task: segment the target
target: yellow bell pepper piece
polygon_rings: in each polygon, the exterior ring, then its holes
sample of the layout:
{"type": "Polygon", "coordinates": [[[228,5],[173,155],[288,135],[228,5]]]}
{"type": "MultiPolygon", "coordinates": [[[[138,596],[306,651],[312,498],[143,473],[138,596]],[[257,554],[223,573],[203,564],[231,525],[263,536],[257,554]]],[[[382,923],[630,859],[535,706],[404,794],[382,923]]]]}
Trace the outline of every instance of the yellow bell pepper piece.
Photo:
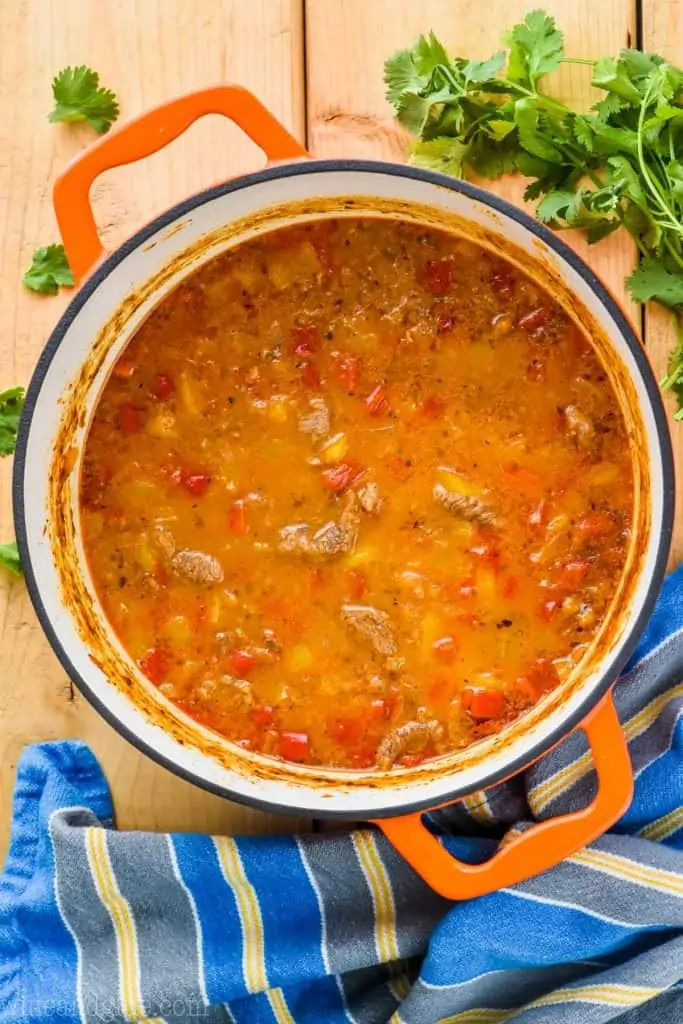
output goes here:
{"type": "Polygon", "coordinates": [[[468,497],[478,497],[482,496],[484,492],[482,488],[465,477],[451,469],[447,467],[438,467],[438,471],[439,482],[450,491],[468,497]]]}
{"type": "Polygon", "coordinates": [[[322,450],[322,458],[325,463],[330,464],[335,464],[341,461],[347,453],[349,444],[347,436],[342,433],[335,436],[326,443],[322,450]]]}

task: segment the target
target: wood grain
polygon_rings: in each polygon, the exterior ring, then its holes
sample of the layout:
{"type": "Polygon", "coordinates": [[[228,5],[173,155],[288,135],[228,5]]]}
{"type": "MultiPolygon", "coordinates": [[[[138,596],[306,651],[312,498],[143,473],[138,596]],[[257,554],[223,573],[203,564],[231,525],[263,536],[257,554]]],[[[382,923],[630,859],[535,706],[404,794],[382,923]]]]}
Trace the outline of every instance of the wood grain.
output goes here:
{"type": "MultiPolygon", "coordinates": [[[[645,0],[643,6],[642,29],[642,48],[648,51],[656,52],[680,66],[683,62],[683,4],[678,0],[645,0]]],[[[662,377],[666,371],[669,354],[676,343],[676,335],[672,315],[653,304],[647,307],[645,314],[645,332],[646,346],[658,377],[662,377]]],[[[670,561],[671,568],[683,561],[683,421],[672,424],[672,436],[678,486],[676,510],[676,523],[670,561]]],[[[670,396],[666,403],[670,414],[675,413],[676,403],[670,396]]]]}
{"type": "MultiPolygon", "coordinates": [[[[50,79],[64,65],[85,63],[99,71],[102,81],[119,95],[124,118],[188,91],[222,82],[236,81],[252,89],[297,136],[304,137],[303,24],[301,0],[149,0],[58,0],[27,0],[4,6],[0,42],[0,274],[0,388],[27,381],[45,340],[70,298],[66,292],[53,299],[30,295],[19,282],[35,247],[59,240],[51,204],[51,188],[55,175],[72,156],[96,137],[86,126],[49,125],[46,118],[51,106],[50,79]]],[[[186,784],[135,751],[110,728],[69,685],[41,633],[22,584],[0,580],[0,863],[6,846],[10,796],[17,757],[26,743],[73,736],[87,741],[101,759],[112,788],[122,827],[243,832],[287,829],[302,823],[237,807],[186,784]]],[[[157,212],[205,186],[261,165],[265,160],[255,146],[227,121],[213,116],[196,125],[168,149],[145,162],[103,175],[93,190],[97,218],[106,246],[114,246],[157,212]]],[[[9,488],[11,459],[0,466],[0,540],[12,537],[9,488]]]]}

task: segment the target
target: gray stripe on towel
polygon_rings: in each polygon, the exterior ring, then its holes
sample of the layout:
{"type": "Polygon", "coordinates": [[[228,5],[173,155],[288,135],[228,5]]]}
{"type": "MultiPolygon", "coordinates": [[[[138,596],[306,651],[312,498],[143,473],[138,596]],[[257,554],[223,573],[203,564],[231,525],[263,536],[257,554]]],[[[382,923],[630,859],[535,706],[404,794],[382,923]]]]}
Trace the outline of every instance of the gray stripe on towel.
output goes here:
{"type": "Polygon", "coordinates": [[[116,938],[110,914],[101,901],[93,880],[85,845],[85,828],[102,826],[91,810],[77,808],[60,810],[51,817],[50,827],[55,859],[55,889],[61,913],[76,941],[79,959],[79,997],[82,1001],[86,1024],[101,1024],[123,1016],[123,1009],[118,998],[119,990],[118,952],[116,938]]]}
{"type": "Polygon", "coordinates": [[[136,925],[141,994],[147,1016],[175,1017],[196,1015],[205,1009],[200,986],[196,926],[192,906],[186,892],[178,882],[165,834],[141,833],[117,833],[116,842],[109,844],[110,861],[122,896],[129,904],[136,925]],[[178,1006],[185,1005],[185,1010],[172,1009],[175,1000],[178,1006]],[[140,863],[147,865],[145,873],[140,872],[140,863]]]}

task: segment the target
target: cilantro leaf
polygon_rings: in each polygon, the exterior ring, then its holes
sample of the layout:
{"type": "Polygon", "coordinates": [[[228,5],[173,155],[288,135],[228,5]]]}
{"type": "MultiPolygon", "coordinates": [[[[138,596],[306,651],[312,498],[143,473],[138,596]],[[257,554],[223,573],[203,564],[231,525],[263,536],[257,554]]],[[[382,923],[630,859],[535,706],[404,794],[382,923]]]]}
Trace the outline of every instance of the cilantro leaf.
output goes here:
{"type": "Polygon", "coordinates": [[[60,286],[67,287],[74,287],[74,278],[68,263],[63,245],[59,244],[55,244],[40,248],[34,252],[31,266],[22,278],[23,284],[28,288],[43,294],[56,295],[60,286]]]}
{"type": "Polygon", "coordinates": [[[447,53],[432,30],[427,37],[421,35],[413,48],[412,54],[415,65],[419,73],[424,76],[429,76],[438,65],[448,65],[449,61],[447,53]]]}
{"type": "Polygon", "coordinates": [[[667,370],[667,374],[660,383],[662,390],[667,391],[672,391],[676,397],[679,408],[674,417],[677,421],[683,419],[683,332],[680,321],[676,321],[677,337],[677,343],[670,355],[667,370]]]}
{"type": "Polygon", "coordinates": [[[518,128],[519,140],[522,147],[533,156],[537,157],[550,163],[562,163],[564,159],[562,152],[553,143],[547,130],[543,129],[539,112],[530,98],[523,98],[516,102],[514,110],[514,118],[518,128]]]}
{"type": "Polygon", "coordinates": [[[457,177],[461,175],[463,164],[469,148],[457,139],[450,136],[439,136],[430,140],[417,142],[413,148],[411,156],[411,163],[429,169],[452,175],[457,177]]]}
{"type": "Polygon", "coordinates": [[[17,576],[23,575],[16,540],[5,544],[0,544],[0,568],[4,569],[11,574],[17,576]]]}
{"type": "Polygon", "coordinates": [[[467,80],[471,82],[482,83],[494,78],[503,69],[506,59],[506,55],[504,51],[499,51],[490,58],[483,61],[472,60],[467,62],[462,69],[464,75],[467,80]]]}
{"type": "Polygon", "coordinates": [[[574,192],[562,191],[559,190],[548,193],[539,204],[536,209],[536,214],[539,220],[544,223],[551,224],[556,222],[560,219],[566,219],[567,210],[574,203],[574,192]]]}
{"type": "Polygon", "coordinates": [[[412,52],[408,50],[403,50],[397,52],[385,62],[384,73],[384,80],[386,87],[386,99],[398,112],[405,94],[418,95],[423,88],[428,84],[428,79],[418,71],[412,52]]]}
{"type": "Polygon", "coordinates": [[[515,26],[510,33],[505,33],[504,40],[511,46],[508,61],[508,78],[513,81],[524,82],[534,86],[541,76],[556,69],[563,54],[563,37],[553,18],[543,11],[538,9],[527,14],[522,23],[515,26]]]}
{"type": "Polygon", "coordinates": [[[625,106],[625,102],[615,93],[609,93],[591,108],[596,111],[599,118],[604,121],[608,120],[610,116],[617,113],[625,106]]]}
{"type": "Polygon", "coordinates": [[[116,95],[110,90],[100,86],[98,73],[84,66],[65,68],[57,74],[52,83],[52,90],[55,106],[48,118],[50,122],[65,122],[70,123],[85,121],[99,133],[105,133],[119,115],[119,105],[116,95]]]}
{"type": "Polygon", "coordinates": [[[0,456],[6,456],[12,454],[15,449],[19,423],[20,418],[24,403],[24,389],[20,387],[15,387],[0,393],[0,456]]]}
{"type": "Polygon", "coordinates": [[[650,257],[645,257],[637,268],[626,281],[630,293],[635,301],[643,303],[654,299],[664,305],[671,307],[683,306],[683,274],[673,274],[661,263],[650,257]]]}
{"type": "Polygon", "coordinates": [[[610,57],[600,59],[596,63],[592,78],[592,85],[615,95],[628,102],[639,104],[641,100],[641,93],[632,80],[626,66],[622,60],[616,60],[610,57]]]}

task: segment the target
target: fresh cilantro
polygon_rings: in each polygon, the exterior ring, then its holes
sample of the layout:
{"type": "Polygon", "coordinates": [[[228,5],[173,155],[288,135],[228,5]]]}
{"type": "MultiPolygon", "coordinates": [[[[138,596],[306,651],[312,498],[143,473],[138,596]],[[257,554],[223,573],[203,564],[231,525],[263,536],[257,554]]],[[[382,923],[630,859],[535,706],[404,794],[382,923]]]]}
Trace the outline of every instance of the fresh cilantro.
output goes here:
{"type": "Polygon", "coordinates": [[[515,26],[503,39],[510,45],[508,77],[513,81],[527,83],[533,87],[540,77],[554,70],[558,66],[563,54],[563,36],[557,28],[553,18],[541,10],[534,10],[527,15],[522,23],[515,26]]]}
{"type": "Polygon", "coordinates": [[[22,279],[25,286],[40,293],[53,295],[57,293],[60,286],[73,288],[75,281],[68,263],[63,245],[59,244],[54,244],[40,248],[34,252],[31,266],[22,279]]]}
{"type": "Polygon", "coordinates": [[[639,302],[646,302],[654,299],[664,305],[671,307],[683,306],[683,275],[671,273],[662,263],[646,256],[628,279],[628,287],[633,298],[639,302]]]}
{"type": "Polygon", "coordinates": [[[85,121],[100,134],[107,132],[110,126],[119,117],[119,105],[116,95],[110,90],[100,86],[98,73],[84,66],[65,68],[57,74],[52,83],[52,91],[56,106],[49,115],[50,122],[65,122],[70,123],[85,121]]]}
{"type": "Polygon", "coordinates": [[[636,301],[656,301],[674,310],[682,330],[663,385],[677,396],[683,417],[683,71],[658,56],[631,49],[596,61],[564,56],[562,34],[551,15],[535,9],[503,36],[508,51],[498,51],[485,61],[450,56],[433,33],[421,37],[412,48],[393,55],[385,65],[386,94],[400,122],[417,136],[411,158],[414,163],[457,176],[476,175],[490,179],[514,171],[528,178],[524,199],[539,200],[536,216],[556,229],[570,228],[582,231],[593,244],[622,227],[634,238],[642,258],[639,268],[626,280],[629,292],[636,301]],[[575,112],[543,91],[542,80],[563,61],[586,66],[593,86],[603,95],[590,111],[575,112]]]}
{"type": "Polygon", "coordinates": [[[504,51],[499,51],[490,58],[482,61],[468,61],[462,69],[465,79],[469,82],[483,83],[495,78],[505,65],[506,59],[506,55],[504,51]]]}
{"type": "Polygon", "coordinates": [[[7,456],[13,453],[15,449],[19,423],[20,418],[24,403],[24,389],[20,387],[15,387],[0,393],[0,456],[7,456]]]}
{"type": "Polygon", "coordinates": [[[18,576],[22,575],[22,570],[16,541],[12,541],[4,544],[0,544],[0,567],[13,575],[18,576]]]}
{"type": "Polygon", "coordinates": [[[464,161],[467,155],[467,146],[451,136],[440,136],[433,139],[417,142],[414,148],[412,158],[413,162],[423,167],[460,177],[464,161]]]}

